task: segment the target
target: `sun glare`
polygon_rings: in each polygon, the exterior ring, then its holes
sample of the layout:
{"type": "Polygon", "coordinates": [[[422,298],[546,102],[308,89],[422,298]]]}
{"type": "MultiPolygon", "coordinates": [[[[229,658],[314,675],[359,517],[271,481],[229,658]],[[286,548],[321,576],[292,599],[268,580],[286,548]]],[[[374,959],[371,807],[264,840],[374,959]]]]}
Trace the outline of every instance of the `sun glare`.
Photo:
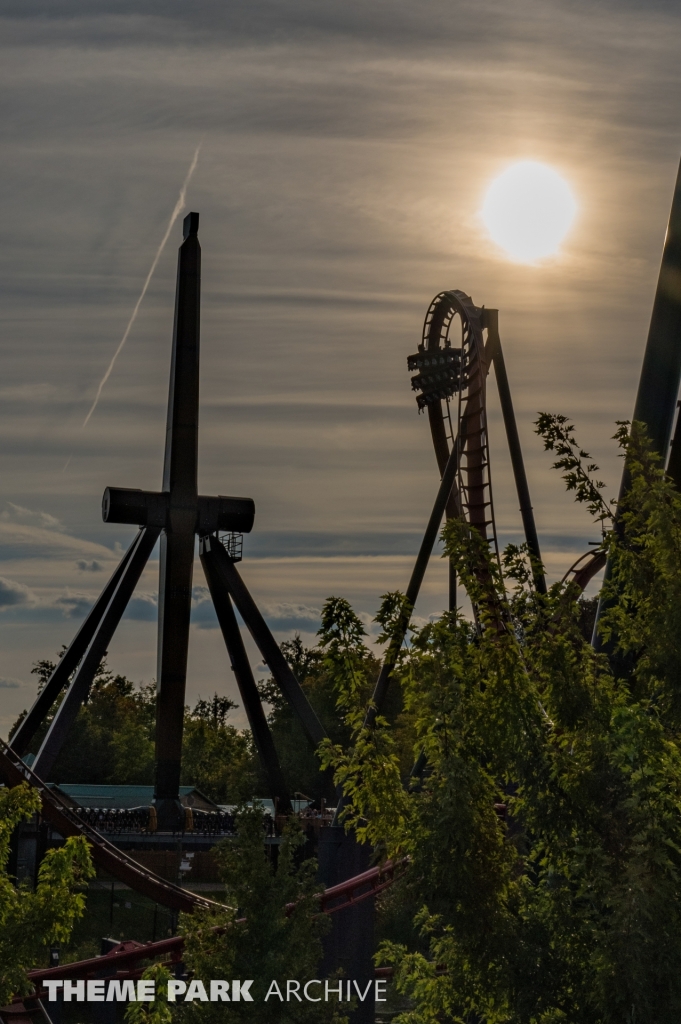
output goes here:
{"type": "Polygon", "coordinates": [[[481,212],[483,221],[493,241],[517,262],[531,263],[556,252],[572,224],[577,210],[577,203],[567,182],[552,168],[534,161],[522,161],[511,166],[493,181],[487,192],[481,212]]]}

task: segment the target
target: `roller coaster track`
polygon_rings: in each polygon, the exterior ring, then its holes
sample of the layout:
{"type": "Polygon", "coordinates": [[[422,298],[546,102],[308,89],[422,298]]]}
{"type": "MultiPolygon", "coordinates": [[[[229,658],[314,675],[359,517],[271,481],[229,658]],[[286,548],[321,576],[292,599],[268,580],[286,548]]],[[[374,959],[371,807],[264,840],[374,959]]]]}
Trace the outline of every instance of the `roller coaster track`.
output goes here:
{"type": "MultiPolygon", "coordinates": [[[[25,782],[40,794],[42,814],[64,838],[79,835],[84,837],[90,846],[95,863],[134,890],[163,906],[188,913],[198,909],[213,911],[225,911],[231,909],[224,905],[208,899],[165,880],[140,864],[113,845],[94,828],[77,816],[58,792],[47,787],[4,742],[0,739],[0,779],[10,788],[25,782]]],[[[331,914],[374,896],[391,884],[400,865],[388,862],[324,890],[318,897],[324,913],[331,914]]],[[[289,914],[296,904],[288,904],[286,909],[289,914]]]]}
{"type": "MultiPolygon", "coordinates": [[[[12,1006],[0,1008],[0,1021],[4,1024],[23,1024],[30,1021],[41,1010],[39,1000],[44,1000],[46,995],[45,983],[51,980],[113,980],[136,979],[141,976],[145,964],[151,961],[162,961],[167,968],[180,964],[183,958],[185,940],[182,935],[153,942],[141,943],[134,940],[122,941],[104,955],[59,966],[29,971],[28,976],[36,993],[31,997],[16,997],[12,1006]]],[[[392,884],[407,862],[394,863],[389,861],[316,895],[323,914],[331,914],[373,897],[392,884]]],[[[297,904],[291,903],[285,907],[287,916],[291,915],[297,904]]],[[[211,930],[217,934],[225,933],[226,926],[217,926],[211,930]]],[[[388,976],[391,971],[378,970],[376,976],[388,976]]]]}
{"type": "MultiPolygon", "coordinates": [[[[144,867],[109,842],[91,826],[77,817],[58,792],[47,787],[4,742],[0,739],[0,778],[9,788],[25,783],[40,794],[42,815],[64,838],[77,835],[83,836],[89,844],[95,863],[131,888],[163,906],[190,914],[198,909],[209,911],[230,911],[228,907],[170,883],[144,867]]],[[[0,1021],[4,1024],[24,1024],[43,1012],[39,1000],[45,996],[44,982],[50,979],[124,978],[135,979],[142,973],[141,962],[162,959],[169,965],[181,962],[185,942],[181,935],[155,942],[141,943],[131,940],[119,943],[109,954],[57,967],[33,970],[27,975],[35,987],[35,995],[22,1001],[18,996],[11,1006],[0,1008],[0,1021]]],[[[375,896],[393,883],[406,864],[389,862],[366,871],[319,893],[317,897],[323,914],[334,914],[375,896]]],[[[286,904],[287,917],[293,912],[296,903],[286,904]]]]}
{"type": "Polygon", "coordinates": [[[41,802],[41,815],[65,838],[78,835],[84,836],[90,845],[93,858],[96,864],[116,878],[160,905],[179,911],[190,913],[199,908],[210,910],[225,909],[222,905],[184,889],[162,878],[144,867],[111,843],[93,827],[78,817],[58,792],[46,786],[4,742],[0,739],[0,779],[10,788],[25,782],[40,794],[41,802]]]}
{"type": "MultiPolygon", "coordinates": [[[[135,979],[141,976],[146,961],[162,961],[167,968],[182,962],[185,941],[183,936],[176,936],[155,942],[141,943],[134,940],[122,941],[105,955],[54,967],[29,971],[28,976],[36,991],[32,997],[17,997],[9,1007],[0,1007],[0,1023],[5,1024],[23,1024],[30,1021],[40,1009],[39,1000],[44,1000],[46,995],[45,981],[53,980],[76,980],[99,979],[114,980],[135,979]],[[34,1007],[26,1007],[27,1003],[35,1003],[34,1007]]],[[[373,897],[393,883],[404,862],[395,865],[390,861],[318,894],[322,912],[328,914],[353,906],[366,899],[373,897]]],[[[377,969],[376,977],[390,976],[393,969],[377,969]]],[[[296,903],[286,905],[287,917],[292,913],[296,903]]],[[[211,929],[217,934],[225,932],[224,925],[211,929]]]]}
{"type": "Polygon", "coordinates": [[[580,590],[583,591],[591,580],[599,571],[605,567],[607,559],[606,553],[600,548],[595,548],[583,554],[572,564],[563,577],[561,582],[566,582],[571,578],[573,582],[577,584],[580,590]]]}
{"type": "Polygon", "coordinates": [[[456,391],[456,399],[446,393],[426,403],[432,438],[439,470],[443,476],[453,445],[459,445],[459,463],[456,486],[453,490],[446,511],[447,518],[462,514],[473,528],[492,544],[496,555],[498,551],[491,481],[486,408],[486,380],[489,369],[490,356],[486,351],[483,336],[483,313],[462,290],[450,290],[437,295],[430,304],[424,322],[421,350],[435,357],[452,349],[452,333],[458,317],[460,325],[460,354],[459,386],[456,391]]]}
{"type": "MultiPolygon", "coordinates": [[[[412,388],[422,392],[417,398],[419,409],[426,408],[438,467],[442,478],[450,456],[458,446],[457,478],[446,507],[446,518],[462,518],[490,544],[497,559],[499,554],[493,501],[486,412],[486,380],[490,367],[494,363],[511,458],[528,547],[540,564],[541,558],[498,330],[497,311],[475,306],[470,296],[459,290],[447,290],[436,295],[427,309],[418,355],[409,357],[409,369],[419,368],[420,374],[412,379],[412,388]],[[460,326],[460,349],[452,344],[457,322],[460,326]],[[448,374],[441,370],[442,364],[457,368],[448,374]],[[487,328],[486,344],[482,333],[487,328]]],[[[574,581],[582,592],[593,577],[605,566],[606,554],[597,548],[582,555],[567,571],[561,582],[574,581]]],[[[542,593],[547,589],[542,571],[535,571],[535,584],[542,593]]],[[[450,606],[455,607],[455,581],[450,574],[450,606]]]]}
{"type": "MultiPolygon", "coordinates": [[[[33,970],[27,975],[38,991],[47,979],[60,979],[112,978],[133,977],[141,973],[140,962],[145,961],[163,959],[169,964],[181,962],[185,941],[183,936],[175,936],[154,942],[142,943],[132,940],[123,941],[105,955],[54,967],[33,970]]],[[[391,885],[402,869],[405,862],[395,863],[388,861],[344,882],[320,892],[317,896],[322,912],[328,915],[347,908],[376,895],[391,885]]],[[[286,905],[286,913],[289,917],[297,904],[291,903],[286,905]]],[[[217,934],[225,932],[225,925],[211,929],[217,934]]]]}

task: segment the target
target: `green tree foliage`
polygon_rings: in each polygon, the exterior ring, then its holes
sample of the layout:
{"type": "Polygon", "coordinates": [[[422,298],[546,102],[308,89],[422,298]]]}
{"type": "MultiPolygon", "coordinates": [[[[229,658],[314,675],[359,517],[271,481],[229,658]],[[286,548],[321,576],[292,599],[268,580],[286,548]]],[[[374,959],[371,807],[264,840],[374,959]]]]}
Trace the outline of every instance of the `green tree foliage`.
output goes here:
{"type": "MultiPolygon", "coordinates": [[[[91,783],[150,784],[153,776],[153,727],[155,719],[155,687],[151,683],[136,690],[134,683],[123,675],[112,672],[104,659],[98,669],[86,701],[79,711],[68,741],[64,746],[51,772],[50,781],[69,783],[87,782],[91,783]]],[[[32,670],[39,680],[39,693],[43,688],[56,665],[47,659],[36,662],[32,670]]],[[[37,751],[61,702],[60,697],[33,738],[31,749],[37,751]]],[[[10,731],[10,739],[23,717],[23,713],[10,731]]]]}
{"type": "Polygon", "coordinates": [[[35,890],[23,883],[17,886],[8,873],[11,837],[17,826],[39,811],[40,796],[25,784],[12,788],[0,788],[0,1005],[6,1005],[14,994],[27,995],[32,989],[26,973],[38,964],[44,964],[51,944],[68,942],[74,923],[83,915],[85,904],[84,894],[76,890],[94,874],[88,846],[84,838],[78,837],[69,838],[63,847],[49,851],[41,864],[35,890]]]}
{"type": "Polygon", "coordinates": [[[185,936],[185,964],[195,977],[203,979],[254,979],[251,991],[254,1002],[180,1003],[181,1019],[197,1022],[248,1021],[254,1024],[269,1024],[273,1021],[294,1021],[300,1024],[325,1021],[342,1024],[347,1019],[338,1014],[338,1003],[282,1002],[276,996],[264,1001],[272,980],[277,980],[285,996],[287,979],[315,979],[322,953],[321,938],[329,926],[329,919],[320,914],[315,894],[321,887],[315,880],[317,862],[308,860],[297,866],[298,853],[305,839],[293,821],[284,834],[275,868],[263,849],[263,810],[257,805],[241,809],[237,817],[238,836],[235,841],[222,842],[215,851],[226,888],[226,902],[235,908],[230,912],[217,914],[198,912],[181,918],[180,929],[185,936]]]}
{"type": "MultiPolygon", "coordinates": [[[[216,717],[210,709],[216,701],[225,700],[216,696],[212,701],[199,701],[194,711],[185,717],[182,758],[182,784],[195,786],[207,796],[218,803],[235,803],[251,799],[257,791],[259,776],[258,764],[253,749],[250,733],[238,730],[225,722],[227,711],[216,717]]],[[[232,701],[226,701],[234,708],[232,701]]]]}
{"type": "Polygon", "coordinates": [[[129,1002],[124,1013],[126,1024],[170,1024],[173,1017],[172,1011],[167,998],[167,985],[172,976],[169,970],[161,963],[157,963],[146,968],[142,973],[142,979],[155,982],[155,999],[149,1002],[129,1002]]]}
{"type": "MultiPolygon", "coordinates": [[[[153,683],[136,688],[132,681],[111,671],[104,660],[97,672],[87,699],[79,711],[68,742],[64,746],[50,774],[50,781],[73,783],[151,785],[153,780],[156,689],[153,683]]],[[[218,803],[234,803],[251,798],[256,791],[259,779],[257,762],[248,732],[240,731],[226,722],[229,712],[237,706],[230,699],[216,695],[210,700],[199,699],[193,711],[186,707],[184,726],[182,784],[195,786],[218,803]]],[[[32,672],[39,677],[39,691],[43,688],[55,666],[50,660],[36,662],[32,672]]],[[[33,739],[32,749],[37,750],[60,703],[58,702],[33,739]]],[[[11,736],[23,717],[23,713],[13,727],[11,736]]]]}
{"type": "Polygon", "coordinates": [[[681,720],[681,500],[637,426],[617,433],[633,482],[614,522],[612,506],[602,501],[596,469],[574,442],[573,427],[560,417],[542,417],[538,425],[549,449],[558,450],[566,481],[605,529],[604,543],[613,563],[601,630],[615,657],[595,653],[585,638],[583,612],[574,583],[554,584],[546,597],[535,592],[526,551],[511,547],[499,566],[480,537],[456,521],[445,530],[447,552],[478,611],[477,626],[452,613],[414,633],[395,675],[414,728],[414,757],[424,750],[426,769],[404,789],[393,727],[384,716],[366,730],[361,689],[355,686],[346,648],[329,640],[325,647],[353,734],[350,748],[327,746],[325,756],[350,797],[346,823],[386,855],[411,859],[394,899],[414,909],[413,935],[384,944],[378,959],[394,966],[397,987],[413,1004],[399,1019],[414,1024],[452,1021],[497,1024],[674,1024],[681,1019],[681,720]]]}
{"type": "MultiPolygon", "coordinates": [[[[333,802],[333,787],[329,777],[321,774],[319,761],[300,724],[271,676],[258,686],[261,698],[270,708],[268,721],[286,781],[291,792],[298,792],[316,801],[322,798],[333,802]]],[[[336,710],[336,696],[332,682],[327,676],[320,651],[316,648],[305,648],[300,637],[296,635],[293,640],[281,643],[281,650],[299,681],[309,701],[326,730],[339,741],[349,739],[349,735],[338,718],[336,710]]]]}
{"type": "MultiPolygon", "coordinates": [[[[337,675],[344,672],[360,700],[369,699],[380,665],[375,653],[365,644],[366,630],[345,599],[332,597],[325,603],[318,645],[314,648],[306,648],[297,634],[292,641],[283,641],[281,648],[332,742],[340,748],[346,748],[351,741],[352,727],[346,716],[349,708],[343,705],[337,675]]],[[[320,772],[320,760],[272,678],[259,685],[260,696],[271,708],[268,720],[290,792],[298,791],[318,802],[323,796],[331,805],[336,799],[330,773],[320,772]]],[[[388,719],[395,723],[402,710],[401,692],[395,688],[385,712],[388,719]]],[[[405,767],[409,759],[408,753],[405,757],[405,767]]]]}

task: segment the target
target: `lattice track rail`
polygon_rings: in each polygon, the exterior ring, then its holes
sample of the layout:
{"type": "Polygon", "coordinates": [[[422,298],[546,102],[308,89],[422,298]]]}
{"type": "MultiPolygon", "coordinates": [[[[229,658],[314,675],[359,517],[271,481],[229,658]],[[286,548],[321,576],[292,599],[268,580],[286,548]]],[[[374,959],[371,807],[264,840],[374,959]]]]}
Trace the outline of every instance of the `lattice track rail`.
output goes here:
{"type": "Polygon", "coordinates": [[[210,910],[224,909],[222,905],[167,881],[141,865],[110,842],[86,821],[79,817],[59,794],[45,785],[4,742],[0,739],[0,780],[12,787],[25,782],[37,791],[41,799],[41,815],[65,838],[77,835],[84,836],[90,845],[94,861],[100,867],[131,888],[161,905],[174,910],[190,913],[199,908],[210,910]]]}
{"type": "MultiPolygon", "coordinates": [[[[0,1008],[0,1022],[19,1024],[19,1020],[35,1018],[40,1012],[36,1000],[44,1000],[46,993],[45,982],[54,979],[84,980],[93,979],[119,980],[139,978],[148,962],[160,961],[169,967],[182,963],[184,948],[184,936],[175,936],[153,942],[141,943],[135,940],[124,940],[104,955],[55,967],[34,970],[27,974],[35,989],[33,997],[16,998],[12,1006],[0,1008]],[[24,1005],[32,1002],[36,1003],[35,1010],[24,1005]]],[[[327,889],[317,895],[321,911],[325,914],[333,914],[375,896],[390,886],[406,868],[407,859],[395,863],[391,861],[372,868],[344,882],[327,889]]],[[[295,910],[296,903],[286,904],[287,917],[295,910]]],[[[225,931],[225,926],[218,926],[212,930],[219,934],[225,931]]]]}
{"type": "MultiPolygon", "coordinates": [[[[420,375],[412,379],[412,387],[421,393],[417,398],[419,409],[426,408],[439,472],[443,475],[451,452],[458,446],[459,452],[457,479],[446,509],[446,518],[461,517],[490,544],[495,558],[500,558],[493,500],[486,408],[486,383],[490,368],[494,363],[526,534],[529,547],[538,555],[539,551],[519,443],[498,332],[497,311],[477,307],[465,292],[453,289],[436,294],[426,313],[418,355],[409,357],[409,369],[419,368],[420,375]],[[486,342],[483,332],[487,328],[486,342]]],[[[583,591],[591,580],[605,565],[606,557],[601,548],[584,553],[568,570],[562,581],[572,580],[583,591]]],[[[546,591],[542,575],[539,588],[546,591]]]]}
{"type": "MultiPolygon", "coordinates": [[[[83,835],[90,845],[95,863],[134,890],[163,906],[190,913],[198,909],[210,911],[229,911],[229,907],[184,889],[161,878],[118,849],[87,822],[79,818],[59,794],[45,785],[4,742],[0,739],[0,779],[10,788],[25,782],[39,793],[41,800],[41,814],[65,838],[75,835],[83,835]]],[[[181,959],[184,942],[182,935],[145,944],[130,940],[121,943],[106,955],[53,968],[31,971],[29,977],[36,988],[36,999],[42,996],[41,987],[48,978],[135,977],[141,973],[140,962],[161,958],[177,964],[181,959]]],[[[406,866],[406,860],[397,864],[388,861],[317,894],[322,913],[332,914],[374,897],[391,885],[406,866]]],[[[18,1000],[14,1007],[0,1010],[0,1021],[18,1021],[23,1012],[18,1000]]],[[[295,907],[294,903],[286,905],[287,914],[291,913],[295,907]]],[[[27,1010],[27,1019],[36,1012],[27,1010]]]]}
{"type": "Polygon", "coordinates": [[[494,510],[487,423],[486,382],[491,360],[483,338],[484,311],[476,306],[470,296],[459,290],[449,290],[440,293],[433,299],[426,314],[419,351],[432,359],[447,360],[453,364],[452,353],[457,353],[458,380],[454,385],[432,394],[427,401],[419,398],[419,406],[426,408],[439,471],[443,475],[451,452],[457,445],[459,450],[457,480],[446,509],[447,518],[457,517],[465,519],[491,546],[495,557],[499,556],[494,510]]]}

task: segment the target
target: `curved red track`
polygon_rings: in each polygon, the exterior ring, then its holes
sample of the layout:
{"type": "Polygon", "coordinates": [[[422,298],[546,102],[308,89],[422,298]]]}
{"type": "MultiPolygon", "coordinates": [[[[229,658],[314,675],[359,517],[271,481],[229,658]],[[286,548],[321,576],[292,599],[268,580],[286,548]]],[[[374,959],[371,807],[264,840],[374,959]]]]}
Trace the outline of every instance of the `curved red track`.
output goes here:
{"type": "MultiPolygon", "coordinates": [[[[229,909],[222,905],[167,881],[141,865],[107,840],[94,829],[75,815],[58,793],[45,786],[4,742],[0,739],[0,779],[10,787],[26,782],[40,793],[42,803],[41,814],[65,837],[82,834],[88,841],[96,864],[135,890],[163,906],[190,913],[197,907],[210,910],[229,909]]],[[[319,897],[324,913],[332,913],[374,895],[392,883],[395,871],[392,861],[384,865],[373,868],[324,891],[319,897]]],[[[289,904],[286,909],[291,910],[295,904],[289,904]]]]}
{"type": "MultiPolygon", "coordinates": [[[[462,459],[457,483],[447,508],[447,518],[463,517],[497,548],[496,531],[491,485],[487,431],[485,382],[490,361],[482,335],[481,309],[475,306],[470,296],[459,290],[448,290],[435,296],[426,312],[420,349],[434,354],[452,346],[450,335],[458,317],[460,322],[462,353],[462,370],[465,374],[463,392],[459,394],[458,411],[452,409],[453,399],[447,398],[428,404],[427,409],[432,438],[439,470],[442,476],[452,447],[458,436],[462,459]]],[[[583,554],[567,571],[562,582],[571,578],[583,592],[591,579],[605,566],[606,554],[599,547],[583,554]]]]}
{"type": "MultiPolygon", "coordinates": [[[[184,944],[182,935],[154,942],[142,943],[131,941],[122,942],[106,955],[51,968],[39,969],[29,972],[29,977],[37,988],[49,979],[86,978],[90,976],[129,977],[135,972],[136,966],[140,961],[164,957],[171,963],[180,962],[184,944]]],[[[388,863],[375,867],[338,885],[329,888],[317,895],[323,913],[328,914],[350,907],[361,901],[373,897],[393,883],[403,864],[388,863]]],[[[294,909],[295,904],[287,904],[287,916],[294,909]]]]}
{"type": "Polygon", "coordinates": [[[87,823],[79,819],[59,794],[45,785],[4,742],[0,739],[0,780],[10,787],[26,782],[41,795],[41,815],[65,838],[77,835],[84,836],[90,845],[95,863],[119,880],[156,902],[171,909],[191,913],[197,906],[209,909],[220,909],[222,905],[191,892],[169,882],[147,869],[117,848],[87,823]]]}

